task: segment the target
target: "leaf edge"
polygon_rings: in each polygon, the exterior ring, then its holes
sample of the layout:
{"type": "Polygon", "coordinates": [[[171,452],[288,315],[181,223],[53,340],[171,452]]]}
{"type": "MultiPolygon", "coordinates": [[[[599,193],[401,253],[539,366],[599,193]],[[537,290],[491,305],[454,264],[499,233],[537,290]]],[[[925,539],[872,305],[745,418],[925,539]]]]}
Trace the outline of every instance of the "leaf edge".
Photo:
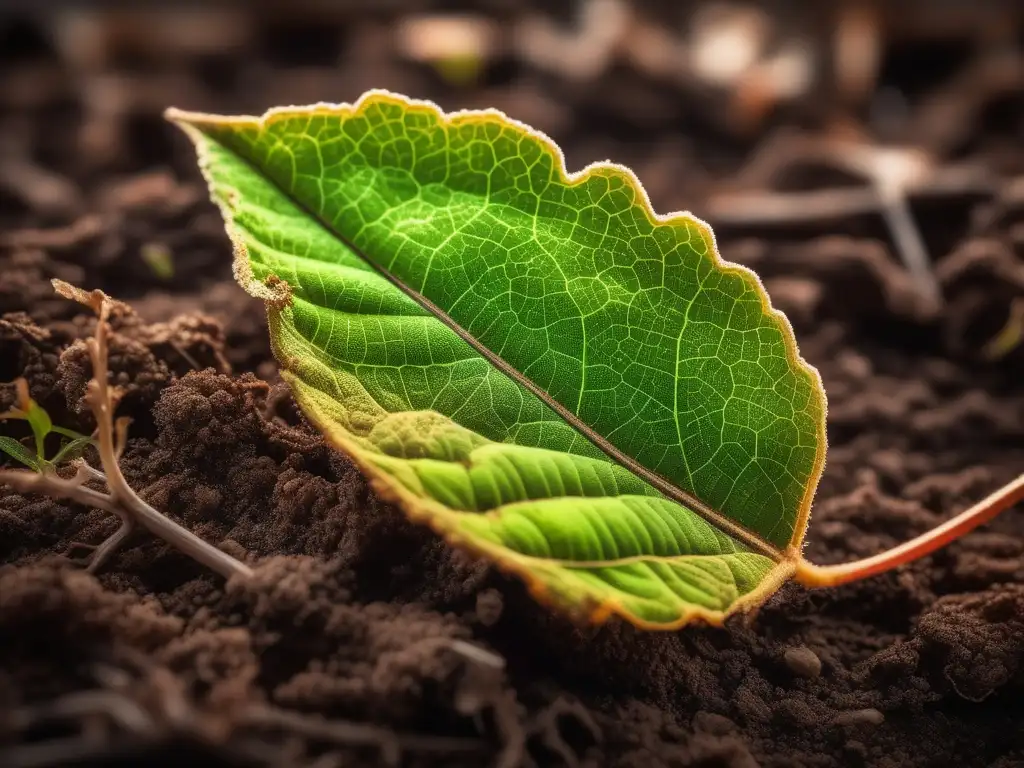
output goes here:
{"type": "MultiPolygon", "coordinates": [[[[560,180],[569,187],[581,184],[593,176],[618,177],[633,189],[637,202],[653,226],[692,224],[702,236],[714,268],[737,275],[757,294],[763,311],[779,328],[786,350],[787,363],[797,372],[807,376],[822,410],[817,431],[815,459],[797,514],[788,546],[782,550],[776,566],[766,575],[760,587],[735,602],[727,611],[694,610],[693,615],[719,627],[728,615],[759,606],[795,573],[799,562],[815,493],[824,470],[827,450],[827,399],[819,371],[801,356],[790,320],[782,311],[775,308],[759,276],[752,269],[722,258],[711,225],[688,211],[656,212],[642,183],[631,168],[609,161],[594,161],[578,171],[568,171],[561,146],[544,133],[494,108],[445,111],[433,101],[412,98],[383,89],[370,89],[353,102],[320,102],[304,106],[277,106],[269,109],[259,116],[229,116],[167,108],[163,117],[178,126],[194,144],[199,168],[208,185],[210,197],[220,211],[232,246],[234,278],[249,294],[266,302],[269,321],[292,302],[288,283],[280,279],[257,280],[249,263],[248,249],[236,227],[231,200],[223,200],[216,192],[207,142],[214,141],[202,131],[200,125],[256,125],[259,129],[271,121],[298,116],[355,116],[377,101],[431,111],[442,124],[454,125],[461,121],[496,119],[539,141],[554,159],[560,180]]],[[[370,463],[357,460],[353,446],[335,444],[359,466],[379,495],[398,504],[412,519],[426,523],[450,543],[485,555],[504,569],[507,564],[448,530],[440,530],[415,509],[417,500],[405,499],[370,463]]],[[[610,609],[598,622],[614,612],[641,628],[675,629],[693,620],[686,615],[673,625],[642,626],[634,616],[610,609]]],[[[286,381],[295,366],[272,344],[286,381]]],[[[534,597],[544,604],[549,604],[525,571],[516,573],[525,581],[534,597]]],[[[334,443],[337,437],[311,418],[324,435],[334,443]]]]}
{"type": "MultiPolygon", "coordinates": [[[[453,526],[447,526],[442,522],[453,515],[452,511],[438,502],[420,497],[400,484],[392,482],[384,471],[363,457],[359,446],[331,428],[326,419],[321,419],[315,404],[307,401],[301,386],[295,386],[298,375],[284,368],[281,373],[305,414],[329,442],[348,456],[368,481],[380,499],[397,505],[412,522],[426,525],[453,547],[485,558],[501,571],[523,581],[531,595],[538,603],[571,615],[581,613],[578,607],[570,606],[554,597],[526,563],[530,558],[519,558],[500,546],[489,546],[483,542],[465,535],[453,526]]],[[[727,618],[737,613],[744,613],[759,607],[796,573],[799,560],[797,556],[785,556],[767,572],[758,587],[735,601],[723,612],[694,605],[673,621],[661,623],[644,620],[627,610],[615,599],[607,598],[588,608],[585,618],[589,624],[601,625],[614,614],[641,630],[674,631],[698,620],[720,628],[727,618]]],[[[279,315],[280,310],[273,310],[273,315],[279,315]]],[[[272,316],[271,322],[280,322],[272,316]]]]}

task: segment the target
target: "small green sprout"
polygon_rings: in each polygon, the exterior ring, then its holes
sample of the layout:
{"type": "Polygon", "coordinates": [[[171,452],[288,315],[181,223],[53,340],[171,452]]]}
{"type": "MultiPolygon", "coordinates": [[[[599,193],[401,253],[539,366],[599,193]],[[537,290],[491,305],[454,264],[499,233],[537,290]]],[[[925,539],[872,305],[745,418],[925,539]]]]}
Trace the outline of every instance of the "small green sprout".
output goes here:
{"type": "Polygon", "coordinates": [[[27,381],[23,378],[18,378],[15,383],[18,399],[18,406],[0,414],[0,419],[24,420],[28,423],[33,434],[35,452],[31,451],[15,439],[7,436],[0,436],[0,450],[17,461],[40,473],[53,470],[57,466],[81,457],[87,447],[94,442],[91,437],[54,424],[46,410],[30,397],[27,381]],[[47,459],[45,452],[45,440],[51,433],[62,436],[61,446],[51,458],[47,459]]]}
{"type": "Polygon", "coordinates": [[[156,277],[163,281],[169,281],[174,277],[175,271],[173,252],[166,244],[159,242],[147,242],[140,248],[140,256],[156,277]]]}
{"type": "Polygon", "coordinates": [[[3,438],[0,447],[31,470],[0,468],[0,485],[6,485],[23,494],[34,493],[67,500],[105,511],[119,518],[121,526],[98,546],[85,545],[94,550],[88,561],[88,570],[95,571],[127,540],[136,527],[140,526],[226,578],[249,578],[253,572],[249,566],[200,538],[152,507],[131,488],[122,474],[119,463],[126,443],[129,417],[114,418],[114,414],[121,392],[109,382],[108,356],[111,312],[117,303],[98,290],[84,291],[60,280],[52,280],[56,293],[92,308],[98,317],[94,336],[86,341],[93,375],[86,389],[86,400],[96,421],[95,437],[90,438],[54,425],[45,410],[31,399],[26,380],[17,381],[18,405],[0,417],[28,420],[35,439],[35,456],[15,439],[3,438]],[[90,443],[96,448],[102,471],[79,458],[74,476],[65,479],[54,471],[55,466],[76,456],[90,443]],[[52,431],[70,439],[51,460],[44,457],[44,440],[52,431]],[[105,486],[105,492],[91,487],[90,483],[105,486]]]}

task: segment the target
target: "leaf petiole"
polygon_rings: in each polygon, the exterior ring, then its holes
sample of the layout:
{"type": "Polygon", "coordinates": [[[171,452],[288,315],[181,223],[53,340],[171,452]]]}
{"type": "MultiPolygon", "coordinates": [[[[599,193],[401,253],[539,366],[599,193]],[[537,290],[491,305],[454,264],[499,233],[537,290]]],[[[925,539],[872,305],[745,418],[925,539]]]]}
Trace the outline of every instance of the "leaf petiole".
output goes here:
{"type": "Polygon", "coordinates": [[[1024,476],[1023,474],[979,502],[941,525],[903,544],[873,556],[848,563],[825,566],[816,565],[801,559],[798,563],[794,578],[806,587],[829,587],[861,580],[889,571],[925,556],[954,541],[975,528],[989,521],[1024,498],[1024,476]]]}

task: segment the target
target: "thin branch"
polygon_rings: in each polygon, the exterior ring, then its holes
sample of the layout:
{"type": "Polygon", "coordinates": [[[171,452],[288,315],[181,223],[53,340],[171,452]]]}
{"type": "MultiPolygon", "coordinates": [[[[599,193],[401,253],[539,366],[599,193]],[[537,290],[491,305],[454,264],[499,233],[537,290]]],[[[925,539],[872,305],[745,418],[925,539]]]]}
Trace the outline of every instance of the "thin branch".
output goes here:
{"type": "Polygon", "coordinates": [[[121,524],[116,531],[95,548],[86,569],[90,573],[97,573],[107,561],[120,547],[135,530],[135,521],[130,517],[126,516],[121,518],[121,524]]]}
{"type": "Polygon", "coordinates": [[[64,479],[53,473],[41,473],[30,470],[13,469],[15,470],[0,470],[0,483],[8,485],[21,494],[34,493],[62,499],[103,510],[118,517],[123,517],[125,513],[111,496],[91,489],[76,481],[76,478],[64,479]]]}
{"type": "Polygon", "coordinates": [[[106,486],[107,482],[106,477],[101,471],[96,469],[90,465],[83,459],[78,459],[73,464],[77,469],[75,480],[82,483],[86,480],[93,480],[101,483],[106,486]]]}
{"type": "Polygon", "coordinates": [[[718,194],[709,200],[704,211],[708,219],[716,225],[749,227],[758,226],[779,226],[828,222],[857,215],[879,214],[879,203],[877,195],[870,189],[862,187],[849,187],[806,192],[734,192],[718,194]]]}
{"type": "MultiPolygon", "coordinates": [[[[702,210],[712,224],[737,227],[771,227],[830,223],[845,218],[866,215],[881,215],[879,195],[869,186],[861,186],[828,188],[819,190],[786,192],[766,190],[746,191],[724,191],[712,196],[702,210]]],[[[956,165],[937,169],[923,179],[906,184],[905,193],[908,198],[940,198],[964,195],[975,196],[990,196],[996,193],[996,185],[984,175],[983,170],[973,165],[956,165]]]]}
{"type": "Polygon", "coordinates": [[[909,198],[913,196],[990,195],[995,191],[993,184],[978,167],[971,165],[953,165],[936,169],[928,155],[909,149],[876,147],[857,142],[830,140],[811,142],[798,142],[794,136],[775,141],[779,151],[756,159],[742,176],[765,185],[786,165],[799,161],[823,163],[861,177],[868,183],[864,186],[840,187],[808,192],[729,192],[712,197],[707,206],[707,217],[712,223],[736,226],[780,226],[823,223],[857,215],[881,215],[888,228],[896,251],[924,299],[936,309],[941,305],[942,296],[923,238],[910,210],[909,198]]]}
{"type": "Polygon", "coordinates": [[[931,307],[938,309],[942,303],[941,289],[932,267],[925,243],[911,213],[905,191],[896,186],[891,186],[876,182],[874,186],[881,202],[881,213],[886,222],[897,249],[900,253],[904,264],[916,283],[923,297],[931,307]]]}
{"type": "Polygon", "coordinates": [[[375,746],[380,750],[382,760],[389,765],[397,765],[400,761],[402,751],[474,754],[484,752],[485,744],[481,739],[466,737],[440,737],[396,732],[388,728],[348,721],[330,720],[317,716],[282,710],[264,705],[257,705],[247,709],[240,719],[240,725],[252,728],[277,730],[297,734],[305,738],[332,743],[344,747],[375,746]]]}
{"type": "Polygon", "coordinates": [[[118,692],[97,690],[90,690],[65,694],[51,703],[14,710],[10,716],[10,725],[14,730],[21,731],[37,726],[40,722],[78,719],[91,716],[102,715],[122,730],[131,733],[148,735],[155,732],[156,727],[150,715],[133,700],[118,692]]]}

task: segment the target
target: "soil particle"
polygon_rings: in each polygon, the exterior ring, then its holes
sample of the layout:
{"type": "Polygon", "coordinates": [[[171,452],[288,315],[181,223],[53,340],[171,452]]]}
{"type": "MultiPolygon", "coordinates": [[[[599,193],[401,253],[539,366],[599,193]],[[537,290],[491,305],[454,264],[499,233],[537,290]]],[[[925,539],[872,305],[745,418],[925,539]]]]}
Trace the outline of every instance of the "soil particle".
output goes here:
{"type": "Polygon", "coordinates": [[[500,591],[493,589],[487,589],[477,594],[476,601],[476,614],[479,621],[486,627],[492,627],[500,620],[503,609],[503,601],[500,591]]]}
{"type": "Polygon", "coordinates": [[[998,692],[1019,693],[1024,679],[1024,591],[1019,584],[993,588],[977,594],[947,596],[936,602],[930,612],[921,619],[907,644],[921,671],[929,675],[933,688],[941,690],[948,684],[960,696],[971,701],[981,701],[998,692]]]}
{"type": "Polygon", "coordinates": [[[864,728],[881,725],[885,719],[883,713],[873,707],[840,713],[834,718],[833,724],[846,727],[857,728],[864,728]]]}
{"type": "Polygon", "coordinates": [[[822,663],[818,656],[811,650],[805,646],[799,646],[794,648],[787,649],[784,654],[785,663],[794,674],[804,678],[813,679],[820,676],[822,669],[822,663]]]}
{"type": "MultiPolygon", "coordinates": [[[[39,401],[48,402],[57,387],[57,377],[55,373],[62,349],[70,340],[68,334],[61,329],[52,329],[39,326],[26,314],[19,311],[0,315],[0,365],[3,369],[0,375],[6,381],[11,381],[20,375],[30,382],[30,396],[39,401]]],[[[16,393],[13,387],[0,390],[0,410],[6,411],[16,405],[16,393]]]]}
{"type": "Polygon", "coordinates": [[[118,654],[123,648],[149,654],[181,635],[185,625],[181,617],[167,616],[153,600],[140,600],[130,593],[118,594],[106,589],[91,576],[65,562],[49,559],[32,566],[0,568],[0,635],[4,658],[18,663],[4,662],[4,676],[9,687],[8,696],[25,703],[47,699],[90,683],[90,663],[116,663],[118,654]]]}
{"type": "Polygon", "coordinates": [[[0,283],[0,313],[24,312],[39,322],[51,323],[56,320],[65,319],[77,312],[67,301],[55,296],[49,281],[53,278],[59,278],[76,285],[83,283],[85,273],[80,266],[56,261],[48,257],[46,252],[36,249],[17,249],[0,254],[0,274],[4,275],[0,283]]]}

